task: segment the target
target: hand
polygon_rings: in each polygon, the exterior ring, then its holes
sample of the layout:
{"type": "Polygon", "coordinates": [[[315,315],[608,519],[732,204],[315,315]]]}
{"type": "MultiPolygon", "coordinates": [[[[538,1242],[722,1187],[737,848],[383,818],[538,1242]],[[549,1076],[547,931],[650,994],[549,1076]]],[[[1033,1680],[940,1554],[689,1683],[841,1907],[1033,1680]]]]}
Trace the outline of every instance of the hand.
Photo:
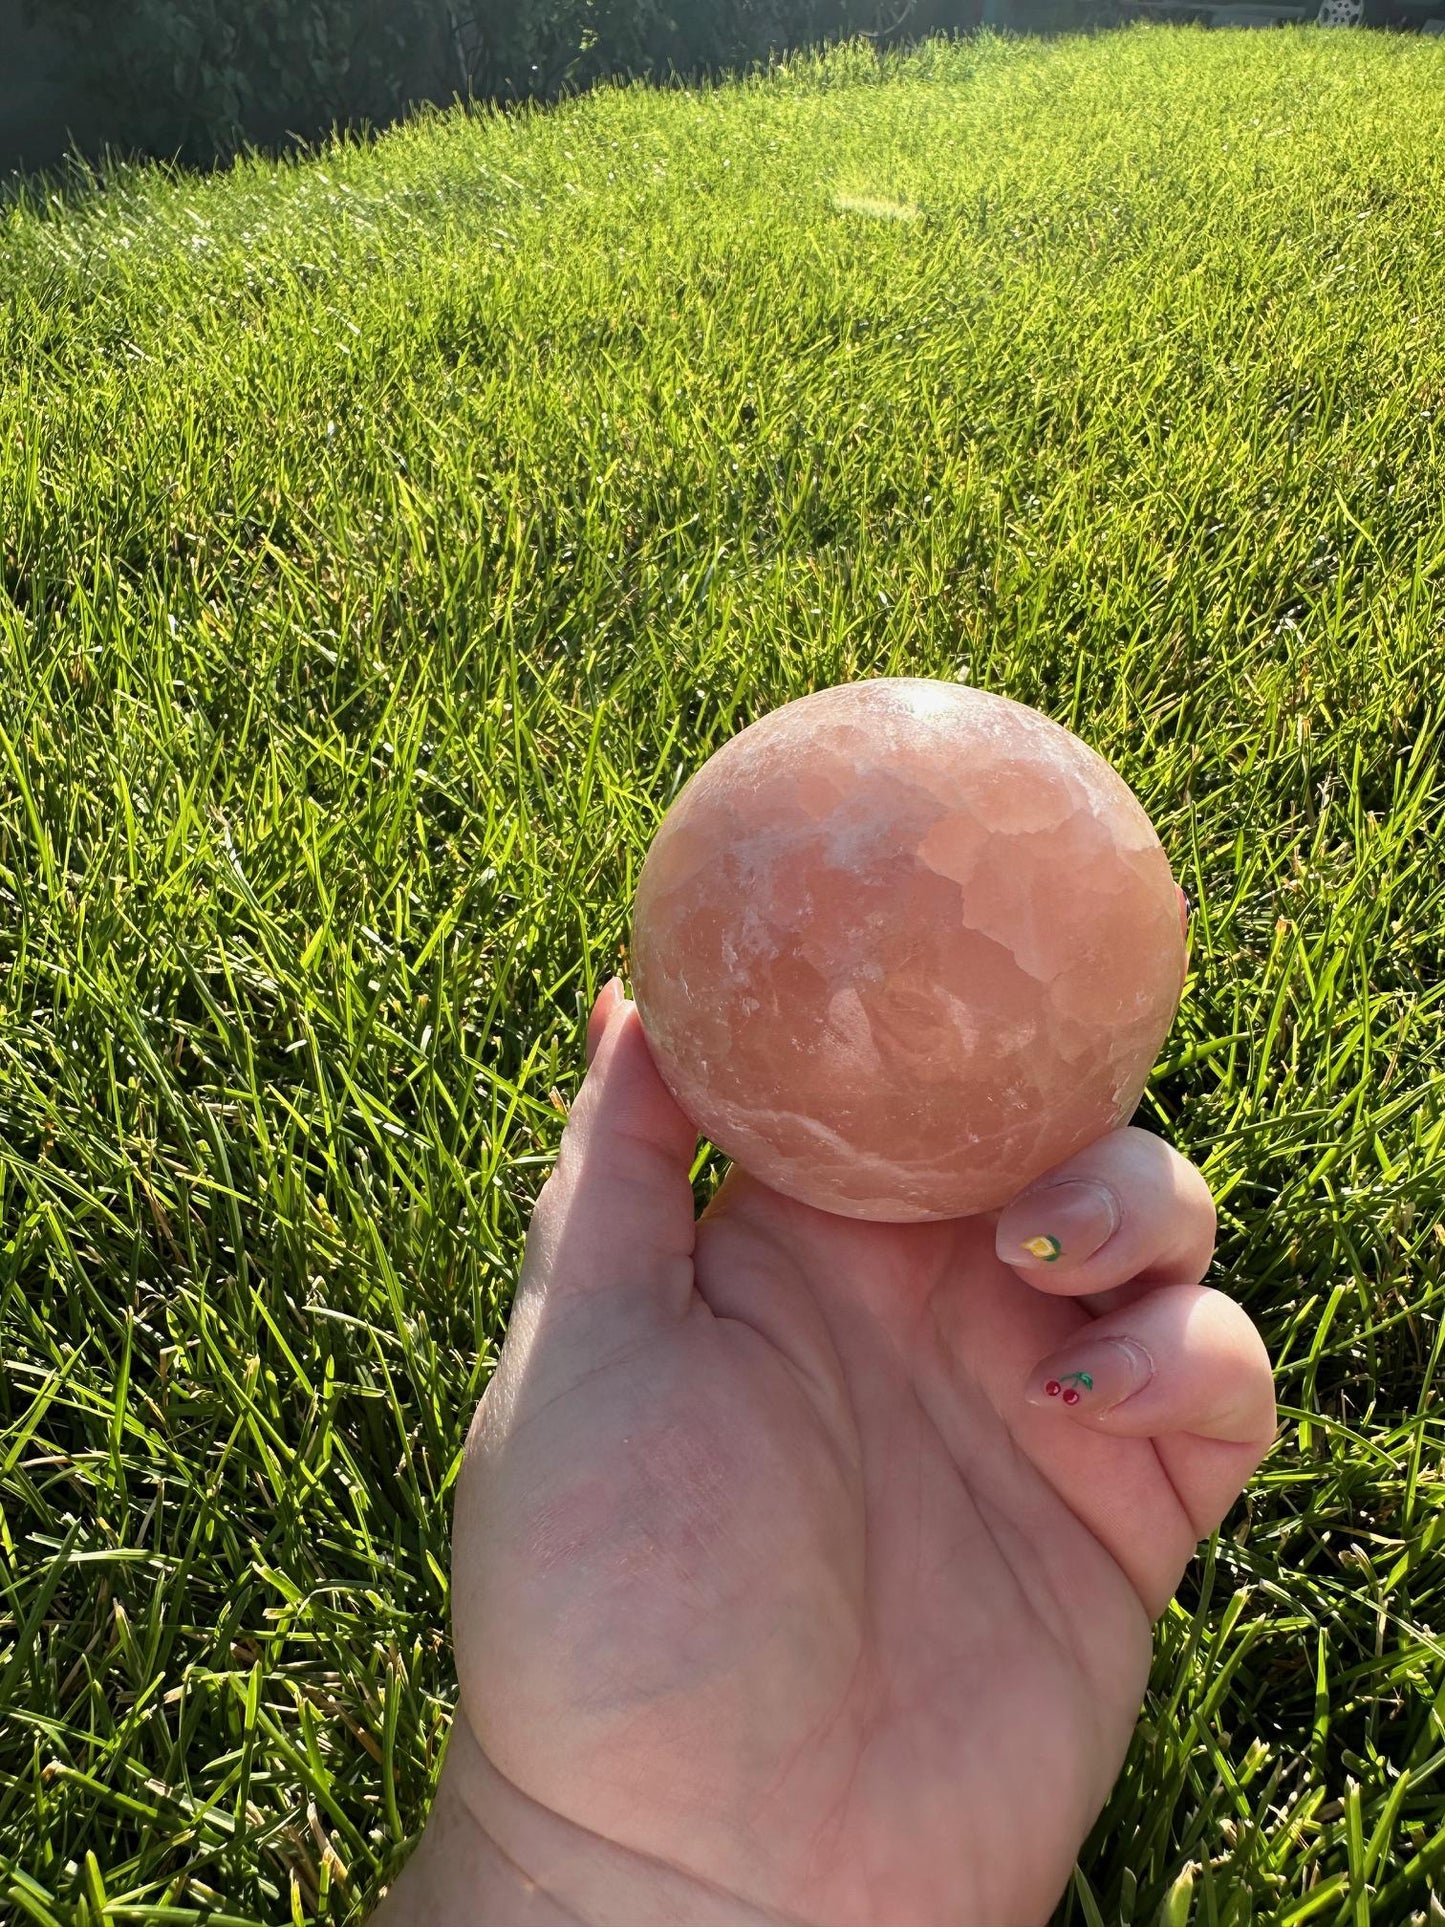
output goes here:
{"type": "Polygon", "coordinates": [[[1273,1438],[1270,1365],[1256,1330],[1237,1305],[1200,1285],[1214,1249],[1214,1206],[1200,1174],[1156,1137],[1130,1128],[1096,1143],[994,1217],[900,1227],[844,1220],[787,1200],[734,1171],[696,1225],[688,1174],[696,1137],[655,1073],[634,1007],[610,984],[592,1016],[588,1074],[535,1214],[505,1347],[474,1424],[456,1506],[453,1608],[461,1703],[431,1824],[385,1912],[386,1921],[601,1927],[1041,1927],[1122,1764],[1148,1675],[1151,1631],[1200,1539],[1218,1524],[1273,1438]]]}

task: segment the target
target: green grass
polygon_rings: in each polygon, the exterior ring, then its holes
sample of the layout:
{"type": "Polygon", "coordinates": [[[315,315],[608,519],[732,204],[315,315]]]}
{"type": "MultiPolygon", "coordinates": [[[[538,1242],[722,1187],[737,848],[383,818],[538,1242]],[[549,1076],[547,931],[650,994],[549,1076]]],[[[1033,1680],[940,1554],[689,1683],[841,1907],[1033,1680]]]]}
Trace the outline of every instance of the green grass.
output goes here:
{"type": "Polygon", "coordinates": [[[1140,29],[1085,41],[940,45],[883,66],[859,49],[711,93],[609,91],[549,114],[425,120],[378,143],[199,180],[123,172],[92,194],[25,194],[0,216],[0,1921],[54,1924],[356,1920],[424,1815],[453,1690],[446,1638],[449,1498],[463,1432],[496,1352],[530,1200],[555,1150],[587,1003],[619,958],[636,867],[685,774],[751,716],[819,684],[880,672],[962,677],[1043,707],[1115,759],[1152,812],[1196,908],[1194,973],[1147,1111],[1204,1168],[1222,1203],[1219,1281],[1255,1314],[1279,1362],[1282,1441],[1164,1623],[1141,1733],[1059,1922],[1388,1927],[1445,1914],[1445,1419],[1439,1403],[1445,1281],[1445,865],[1445,43],[1385,36],[1140,29]]]}

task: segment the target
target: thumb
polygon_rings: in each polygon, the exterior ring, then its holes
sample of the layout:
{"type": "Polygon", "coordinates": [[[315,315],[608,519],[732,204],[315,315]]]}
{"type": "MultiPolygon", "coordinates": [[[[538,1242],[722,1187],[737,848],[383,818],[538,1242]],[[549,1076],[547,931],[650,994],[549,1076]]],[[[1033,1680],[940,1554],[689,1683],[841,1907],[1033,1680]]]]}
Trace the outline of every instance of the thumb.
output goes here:
{"type": "Polygon", "coordinates": [[[528,1236],[521,1285],[526,1295],[594,1297],[615,1293],[653,1301],[658,1309],[682,1311],[691,1295],[695,1223],[690,1171],[698,1135],[671,1096],[655,1068],[636,1008],[614,978],[599,996],[588,1027],[588,1071],[569,1116],[556,1166],[539,1197],[528,1236]]]}

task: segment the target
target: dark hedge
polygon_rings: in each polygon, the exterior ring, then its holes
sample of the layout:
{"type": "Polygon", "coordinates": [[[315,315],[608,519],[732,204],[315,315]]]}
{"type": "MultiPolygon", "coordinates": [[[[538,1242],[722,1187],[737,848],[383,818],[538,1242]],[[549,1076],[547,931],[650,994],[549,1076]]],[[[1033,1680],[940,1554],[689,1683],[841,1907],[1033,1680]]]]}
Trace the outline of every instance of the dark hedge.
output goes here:
{"type": "MultiPolygon", "coordinates": [[[[782,51],[867,32],[884,41],[978,25],[987,0],[459,0],[83,0],[25,0],[61,48],[70,84],[85,102],[84,124],[70,132],[83,152],[106,146],[206,163],[251,144],[268,147],[317,138],[334,126],[384,125],[420,101],[546,99],[609,75],[698,76],[747,67],[782,51]]],[[[1008,0],[1010,25],[1044,28],[1084,25],[1089,0],[1008,0]]]]}

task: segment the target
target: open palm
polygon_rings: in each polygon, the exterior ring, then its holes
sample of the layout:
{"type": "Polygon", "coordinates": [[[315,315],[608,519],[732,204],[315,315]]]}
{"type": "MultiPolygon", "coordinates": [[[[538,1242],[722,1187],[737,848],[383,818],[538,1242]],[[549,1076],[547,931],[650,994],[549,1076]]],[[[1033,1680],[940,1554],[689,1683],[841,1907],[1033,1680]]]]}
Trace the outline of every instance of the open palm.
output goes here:
{"type": "Polygon", "coordinates": [[[695,1137],[655,1074],[633,1008],[611,992],[593,1017],[593,1065],[535,1222],[503,1357],[478,1414],[457,1504],[453,1600],[461,1701],[440,1805],[454,1870],[479,1839],[529,1896],[528,1920],[804,1923],[816,1927],[1040,1927],[1123,1760],[1148,1673],[1151,1617],[1164,1608],[1196,1543],[1224,1514],[1273,1436],[1269,1364],[1240,1308],[1199,1284],[1213,1250],[1214,1208],[1196,1171],[1147,1133],[1120,1131],[1039,1183],[1001,1217],[902,1227],[851,1222],[796,1205],[735,1172],[695,1226],[688,1172],[695,1137]],[[1022,1242],[1050,1229],[1107,1212],[1100,1249],[1072,1232],[1056,1262],[1033,1261],[1022,1242]]]}

